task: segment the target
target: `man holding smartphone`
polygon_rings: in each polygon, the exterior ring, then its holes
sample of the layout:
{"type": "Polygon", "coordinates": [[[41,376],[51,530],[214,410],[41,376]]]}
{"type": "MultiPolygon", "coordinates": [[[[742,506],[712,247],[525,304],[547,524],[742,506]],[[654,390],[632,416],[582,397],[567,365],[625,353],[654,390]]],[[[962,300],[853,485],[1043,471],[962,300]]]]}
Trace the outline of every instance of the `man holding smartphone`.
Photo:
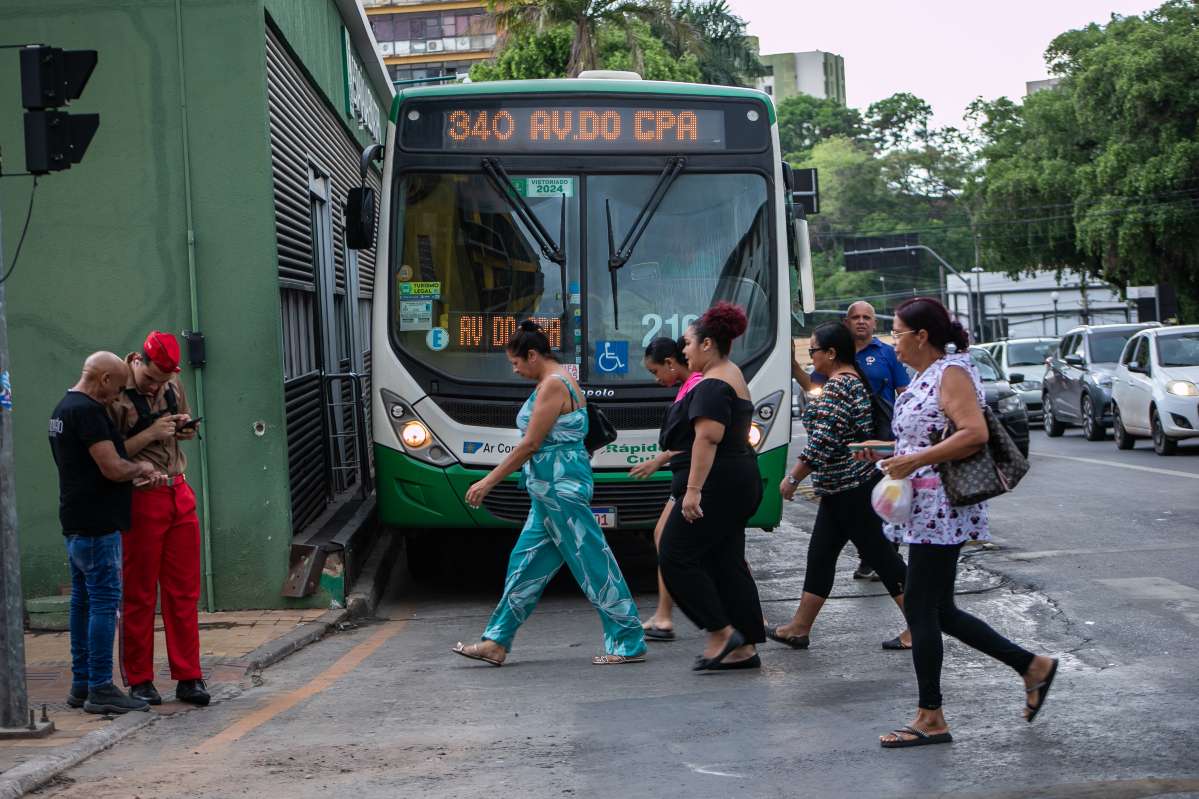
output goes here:
{"type": "Polygon", "coordinates": [[[176,337],[154,330],[146,338],[141,351],[126,355],[127,382],[109,411],[124,440],[129,458],[150,464],[166,475],[165,485],[149,486],[134,484],[131,525],[123,534],[124,597],[121,630],[122,669],[131,694],[157,706],[163,701],[153,683],[155,601],[160,597],[171,676],[177,681],[176,699],[200,706],[210,703],[200,664],[197,608],[200,592],[200,534],[195,495],[185,479],[186,457],[179,443],[197,436],[197,425],[191,422],[186,396],[179,378],[180,347],[176,337]]]}

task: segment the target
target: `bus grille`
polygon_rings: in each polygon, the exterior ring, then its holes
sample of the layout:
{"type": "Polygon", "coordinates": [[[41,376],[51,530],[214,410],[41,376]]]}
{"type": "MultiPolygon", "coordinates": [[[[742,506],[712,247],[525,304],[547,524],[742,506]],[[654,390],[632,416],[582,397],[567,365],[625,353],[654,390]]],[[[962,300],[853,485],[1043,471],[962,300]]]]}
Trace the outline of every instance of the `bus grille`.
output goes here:
{"type": "MultiPolygon", "coordinates": [[[[595,507],[616,507],[620,527],[651,526],[655,523],[670,495],[671,481],[646,481],[623,483],[596,483],[591,505],[595,507]]],[[[506,521],[524,523],[529,511],[530,500],[526,492],[514,483],[506,482],[496,486],[483,502],[484,507],[493,515],[506,521]]]]}
{"type": "MultiPolygon", "coordinates": [[[[432,397],[433,401],[451,418],[458,423],[474,426],[512,428],[516,427],[516,418],[521,403],[472,400],[454,398],[432,397]]],[[[617,430],[655,430],[660,427],[669,403],[614,403],[594,401],[617,430]]]]}

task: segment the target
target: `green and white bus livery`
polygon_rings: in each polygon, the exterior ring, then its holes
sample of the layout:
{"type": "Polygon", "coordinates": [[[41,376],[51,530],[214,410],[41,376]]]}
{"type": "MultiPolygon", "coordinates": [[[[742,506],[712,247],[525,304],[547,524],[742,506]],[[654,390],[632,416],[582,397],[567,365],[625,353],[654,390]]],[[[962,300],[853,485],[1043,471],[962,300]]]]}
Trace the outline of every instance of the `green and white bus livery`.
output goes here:
{"type": "MultiPolygon", "coordinates": [[[[630,467],[657,454],[658,427],[676,390],[657,387],[642,365],[643,348],[656,336],[676,337],[717,299],[744,306],[750,326],[732,353],[746,375],[756,404],[753,434],[766,496],[751,525],[771,529],[782,516],[778,491],[790,438],[791,342],[798,283],[804,283],[803,306],[812,304],[806,225],[792,203],[791,172],[780,159],[774,107],[767,95],[748,89],[644,81],[604,75],[574,79],[447,85],[403,89],[393,101],[384,150],[376,260],[387,276],[376,289],[372,322],[371,403],[379,521],[398,529],[519,527],[530,504],[514,478],[497,487],[478,510],[465,505],[464,492],[517,444],[516,412],[533,387],[512,373],[503,346],[520,320],[533,317],[545,327],[560,358],[620,432],[617,440],[594,456],[596,518],[607,529],[651,529],[668,497],[669,474],[638,482],[627,475],[630,467]]],[[[370,246],[376,199],[372,190],[357,188],[347,202],[347,236],[353,246],[370,246]]],[[[366,151],[364,166],[378,153],[366,151]]]]}

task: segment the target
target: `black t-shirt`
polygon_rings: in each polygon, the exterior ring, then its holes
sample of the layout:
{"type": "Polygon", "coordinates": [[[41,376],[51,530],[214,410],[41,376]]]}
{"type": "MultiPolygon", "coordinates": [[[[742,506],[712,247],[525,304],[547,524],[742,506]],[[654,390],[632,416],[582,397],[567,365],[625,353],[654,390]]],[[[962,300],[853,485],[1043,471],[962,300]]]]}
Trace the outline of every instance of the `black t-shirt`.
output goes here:
{"type": "Polygon", "coordinates": [[[60,520],[64,534],[98,536],[129,529],[130,523],[132,487],[130,482],[116,483],[105,478],[89,451],[90,445],[107,440],[112,441],[121,458],[127,457],[124,443],[103,405],[85,394],[77,391],[69,391],[54,410],[49,422],[49,444],[59,472],[60,492],[60,520]]]}
{"type": "Polygon", "coordinates": [[[723,380],[708,378],[701,381],[681,400],[673,404],[669,410],[660,435],[660,447],[665,450],[680,452],[670,461],[670,467],[674,472],[690,470],[690,454],[694,444],[694,421],[699,418],[708,418],[723,424],[725,428],[724,436],[717,446],[715,455],[717,459],[754,455],[748,441],[753,412],[753,403],[738,396],[732,386],[723,380]]]}

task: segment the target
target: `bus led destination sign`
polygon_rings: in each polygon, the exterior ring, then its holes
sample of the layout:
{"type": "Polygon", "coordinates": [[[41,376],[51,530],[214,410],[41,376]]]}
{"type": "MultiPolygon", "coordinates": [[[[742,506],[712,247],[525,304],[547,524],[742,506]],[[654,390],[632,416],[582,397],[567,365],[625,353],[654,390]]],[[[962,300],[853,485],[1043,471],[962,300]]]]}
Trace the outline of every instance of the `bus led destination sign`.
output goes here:
{"type": "Polygon", "coordinates": [[[641,105],[556,105],[552,100],[538,105],[519,102],[472,106],[443,103],[411,106],[403,115],[401,142],[406,149],[493,152],[617,151],[624,152],[692,152],[760,149],[768,142],[769,126],[764,113],[742,106],[707,107],[660,102],[641,105]]]}
{"type": "MultiPolygon", "coordinates": [[[[519,317],[513,314],[466,313],[457,315],[455,320],[456,325],[451,331],[451,344],[454,349],[476,351],[502,351],[524,317],[519,317]]],[[[560,317],[534,316],[529,318],[541,325],[547,336],[552,350],[562,351],[562,326],[560,317]]]]}

